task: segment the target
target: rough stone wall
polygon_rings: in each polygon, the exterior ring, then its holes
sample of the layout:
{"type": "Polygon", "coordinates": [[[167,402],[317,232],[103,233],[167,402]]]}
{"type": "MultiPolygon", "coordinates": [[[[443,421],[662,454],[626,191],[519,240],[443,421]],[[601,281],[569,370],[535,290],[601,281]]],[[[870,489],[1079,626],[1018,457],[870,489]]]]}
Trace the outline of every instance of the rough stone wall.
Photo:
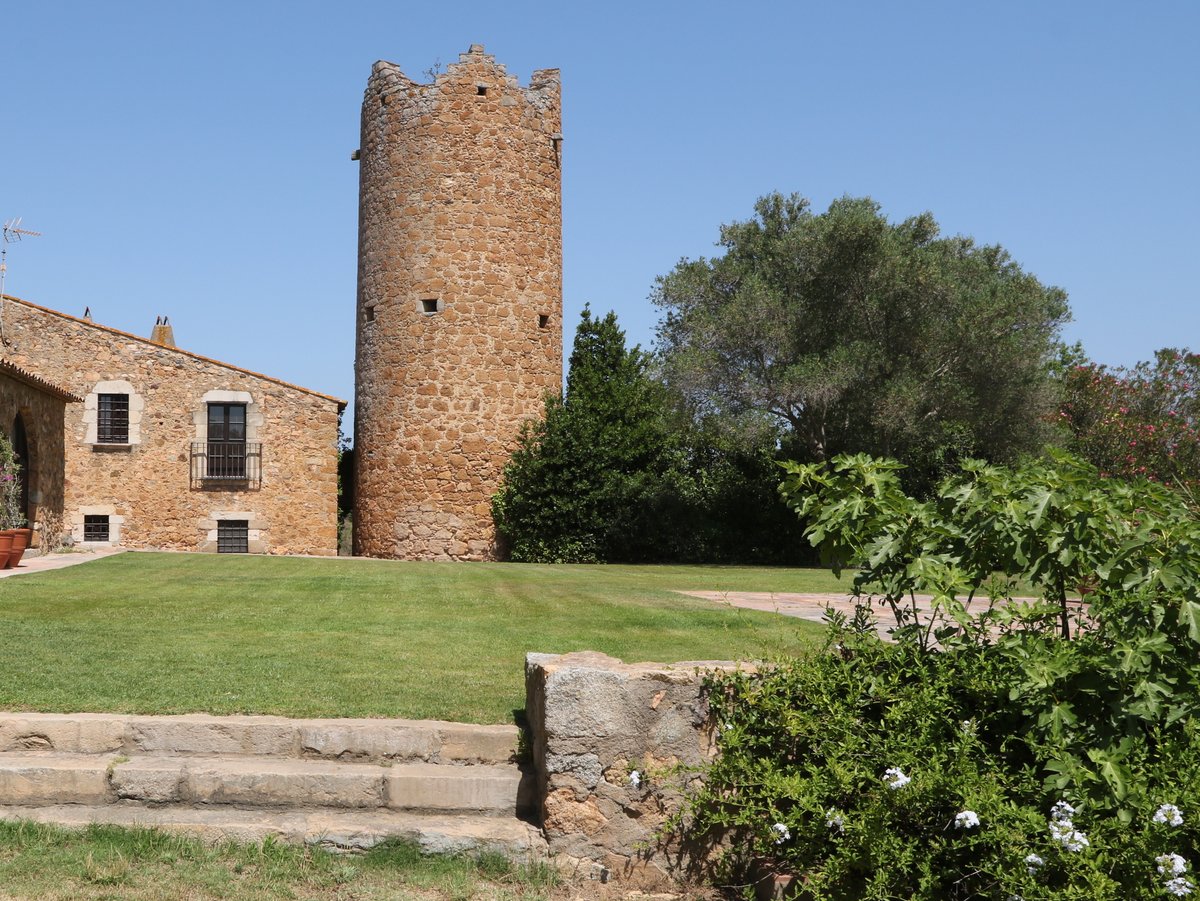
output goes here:
{"type": "Polygon", "coordinates": [[[545,393],[561,391],[562,357],[561,286],[561,126],[558,70],[539,70],[525,89],[476,44],[430,84],[417,84],[389,62],[376,62],[368,82],[362,112],[355,416],[356,497],[354,540],[356,554],[417,559],[490,559],[496,555],[490,503],[523,421],[542,415],[545,393]]]}
{"type": "Polygon", "coordinates": [[[16,417],[20,413],[25,429],[29,453],[28,471],[24,474],[29,490],[29,507],[26,514],[33,530],[33,547],[43,546],[47,535],[54,537],[55,531],[62,526],[64,499],[64,425],[66,401],[0,371],[0,430],[11,440],[16,417]]]}
{"type": "Polygon", "coordinates": [[[81,538],[84,514],[108,514],[116,543],[126,547],[214,551],[216,523],[221,518],[249,520],[251,552],[336,555],[337,452],[338,400],[145,339],[11,298],[5,298],[6,355],[16,364],[85,399],[67,406],[64,431],[65,474],[63,503],[67,530],[81,538]],[[248,399],[249,439],[262,442],[262,487],[192,482],[190,457],[192,442],[206,438],[206,399],[248,399]],[[96,443],[96,391],[130,391],[130,444],[109,446],[96,443]]]}
{"type": "Polygon", "coordinates": [[[730,662],[704,661],[667,665],[652,663],[627,664],[597,652],[578,652],[562,655],[528,654],[526,664],[526,714],[529,722],[543,828],[551,852],[602,880],[611,876],[627,884],[650,889],[666,887],[703,873],[712,849],[685,848],[658,838],[659,826],[682,805],[683,772],[703,766],[717,752],[702,685],[705,672],[737,666],[730,662]]]}

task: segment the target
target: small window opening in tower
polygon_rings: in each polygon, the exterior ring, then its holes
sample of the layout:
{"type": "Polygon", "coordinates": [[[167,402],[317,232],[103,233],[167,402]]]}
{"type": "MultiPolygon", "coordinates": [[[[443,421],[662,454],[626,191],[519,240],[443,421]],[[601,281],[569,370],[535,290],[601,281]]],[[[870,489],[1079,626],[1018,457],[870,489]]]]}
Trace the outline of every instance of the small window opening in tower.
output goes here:
{"type": "Polygon", "coordinates": [[[476,90],[477,96],[486,96],[488,89],[486,85],[477,85],[476,90]]]}
{"type": "Polygon", "coordinates": [[[437,299],[423,299],[420,301],[421,305],[421,311],[426,314],[433,314],[439,312],[439,303],[437,299]]]}
{"type": "Polygon", "coordinates": [[[538,326],[540,329],[544,329],[548,327],[550,317],[546,314],[539,314],[538,319],[538,326]]]}
{"type": "Polygon", "coordinates": [[[369,323],[375,321],[376,315],[375,304],[365,306],[365,321],[369,323]]]}

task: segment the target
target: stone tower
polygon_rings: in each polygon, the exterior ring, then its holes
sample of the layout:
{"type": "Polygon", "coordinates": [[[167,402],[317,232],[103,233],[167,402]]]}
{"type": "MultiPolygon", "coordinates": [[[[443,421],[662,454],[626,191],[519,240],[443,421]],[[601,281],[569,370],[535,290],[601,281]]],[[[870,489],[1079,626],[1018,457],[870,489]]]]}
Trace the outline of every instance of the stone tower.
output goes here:
{"type": "Polygon", "coordinates": [[[355,409],[356,487],[354,543],[356,554],[413,559],[493,559],[496,539],[489,505],[523,422],[543,414],[545,392],[560,392],[562,372],[561,269],[561,125],[558,69],[536,71],[526,89],[477,44],[428,84],[416,83],[388,61],[374,64],[362,107],[355,409]]]}

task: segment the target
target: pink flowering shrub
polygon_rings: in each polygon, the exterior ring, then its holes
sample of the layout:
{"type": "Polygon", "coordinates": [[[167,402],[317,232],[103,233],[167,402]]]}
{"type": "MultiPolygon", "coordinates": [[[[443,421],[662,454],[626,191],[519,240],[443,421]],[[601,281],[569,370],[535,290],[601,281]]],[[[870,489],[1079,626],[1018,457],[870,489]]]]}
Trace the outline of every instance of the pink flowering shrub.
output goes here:
{"type": "Polygon", "coordinates": [[[21,496],[20,467],[17,462],[11,440],[0,432],[0,529],[9,529],[25,527],[26,521],[25,515],[21,507],[21,496]]]}
{"type": "Polygon", "coordinates": [[[1070,368],[1063,376],[1063,400],[1059,413],[1060,422],[1068,431],[1068,447],[1110,477],[1137,478],[1174,485],[1182,485],[1193,491],[1200,486],[1200,355],[1185,350],[1165,349],[1158,351],[1154,362],[1143,362],[1130,369],[1091,363],[1070,368]]]}

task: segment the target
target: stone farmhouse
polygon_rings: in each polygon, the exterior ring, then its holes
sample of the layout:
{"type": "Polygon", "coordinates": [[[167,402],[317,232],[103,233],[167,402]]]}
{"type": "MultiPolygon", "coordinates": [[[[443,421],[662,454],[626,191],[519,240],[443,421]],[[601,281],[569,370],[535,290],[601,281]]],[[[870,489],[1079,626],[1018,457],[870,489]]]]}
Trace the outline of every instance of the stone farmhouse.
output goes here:
{"type": "MultiPolygon", "coordinates": [[[[360,147],[351,156],[360,163],[359,267],[356,311],[354,551],[360,555],[409,559],[493,560],[498,554],[490,503],[525,423],[542,415],[546,396],[562,390],[561,104],[558,69],[537,70],[525,88],[479,45],[473,45],[429,85],[412,81],[392,62],[375,63],[363,98],[360,147]]],[[[337,553],[337,436],[344,401],[180,349],[164,320],[147,339],[10,297],[0,299],[0,429],[11,436],[27,468],[26,505],[43,543],[65,534],[78,544],[203,551],[332,555],[337,553]]]]}
{"type": "Polygon", "coordinates": [[[337,547],[337,423],[344,401],[177,348],[169,323],[159,322],[148,339],[17,299],[4,297],[0,371],[0,428],[11,437],[24,468],[23,498],[37,545],[65,539],[80,545],[232,552],[335,555],[337,547]]]}

